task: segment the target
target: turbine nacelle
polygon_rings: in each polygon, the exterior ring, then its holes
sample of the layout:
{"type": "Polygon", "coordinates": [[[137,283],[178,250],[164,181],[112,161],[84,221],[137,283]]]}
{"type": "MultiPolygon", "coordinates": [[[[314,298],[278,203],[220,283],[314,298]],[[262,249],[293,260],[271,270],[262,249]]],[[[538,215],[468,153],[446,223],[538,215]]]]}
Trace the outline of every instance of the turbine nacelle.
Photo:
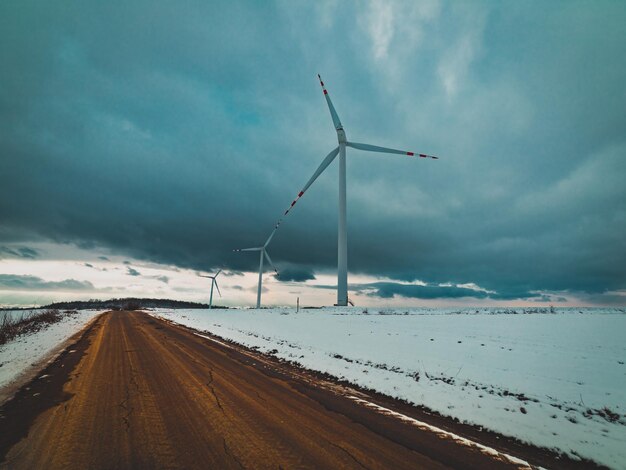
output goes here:
{"type": "Polygon", "coordinates": [[[343,128],[339,128],[341,129],[336,129],[338,139],[338,143],[341,144],[346,144],[347,142],[345,131],[343,128]]]}

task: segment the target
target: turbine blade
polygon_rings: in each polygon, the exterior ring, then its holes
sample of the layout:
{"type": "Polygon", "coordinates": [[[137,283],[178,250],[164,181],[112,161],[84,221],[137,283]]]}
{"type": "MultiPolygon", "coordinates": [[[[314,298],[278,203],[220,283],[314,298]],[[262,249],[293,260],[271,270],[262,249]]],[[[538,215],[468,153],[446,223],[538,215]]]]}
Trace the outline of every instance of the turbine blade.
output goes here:
{"type": "Polygon", "coordinates": [[[329,95],[322,80],[320,75],[318,73],[318,77],[325,97],[328,105],[332,120],[336,130],[343,129],[343,128],[337,113],[333,105],[329,95]]]}
{"type": "Polygon", "coordinates": [[[375,152],[404,155],[411,156],[417,156],[421,158],[425,158],[438,159],[438,157],[420,153],[415,153],[410,151],[406,151],[388,148],[376,146],[368,144],[359,143],[351,142],[347,142],[346,145],[353,148],[360,150],[375,152]]]}
{"type": "Polygon", "coordinates": [[[211,278],[212,276],[198,274],[199,277],[207,278],[211,278]]]}
{"type": "MultiPolygon", "coordinates": [[[[326,169],[339,153],[339,147],[334,149],[327,155],[318,168],[295,199],[294,199],[289,208],[285,211],[284,215],[287,215],[291,209],[302,196],[305,192],[313,183],[325,169],[326,169]]],[[[277,225],[281,223],[282,219],[277,225]]]]}
{"type": "Polygon", "coordinates": [[[277,224],[271,233],[264,245],[263,248],[265,248],[268,246],[272,239],[277,229],[279,224],[277,224]]]}
{"type": "Polygon", "coordinates": [[[279,274],[272,261],[267,251],[265,250],[264,249],[264,254],[271,267],[273,268],[278,278],[279,274]]]}
{"type": "Polygon", "coordinates": [[[251,251],[260,251],[264,248],[260,247],[255,247],[257,248],[250,248],[238,249],[234,249],[233,252],[251,251]]]}
{"type": "Polygon", "coordinates": [[[220,297],[222,297],[221,293],[219,289],[218,283],[217,282],[215,278],[213,281],[220,297]]]}
{"type": "Polygon", "coordinates": [[[222,269],[217,270],[219,271],[214,275],[214,279],[215,278],[222,272],[222,269]]]}
{"type": "Polygon", "coordinates": [[[283,220],[282,216],[277,222],[275,225],[274,230],[275,232],[281,224],[283,220]]]}

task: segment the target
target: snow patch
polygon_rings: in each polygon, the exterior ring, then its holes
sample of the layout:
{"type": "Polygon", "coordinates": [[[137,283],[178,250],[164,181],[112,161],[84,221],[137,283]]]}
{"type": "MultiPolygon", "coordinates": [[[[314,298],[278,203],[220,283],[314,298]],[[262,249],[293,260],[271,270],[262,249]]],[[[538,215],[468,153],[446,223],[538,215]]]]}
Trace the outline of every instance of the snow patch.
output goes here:
{"type": "MultiPolygon", "coordinates": [[[[89,322],[99,315],[102,311],[86,310],[81,310],[65,314],[62,320],[56,323],[48,325],[35,333],[19,336],[5,344],[0,346],[0,403],[8,399],[20,384],[31,378],[29,372],[41,367],[46,362],[52,360],[62,344],[85,326],[89,322]]],[[[18,317],[24,312],[3,311],[3,315],[13,315],[18,317]]]]}

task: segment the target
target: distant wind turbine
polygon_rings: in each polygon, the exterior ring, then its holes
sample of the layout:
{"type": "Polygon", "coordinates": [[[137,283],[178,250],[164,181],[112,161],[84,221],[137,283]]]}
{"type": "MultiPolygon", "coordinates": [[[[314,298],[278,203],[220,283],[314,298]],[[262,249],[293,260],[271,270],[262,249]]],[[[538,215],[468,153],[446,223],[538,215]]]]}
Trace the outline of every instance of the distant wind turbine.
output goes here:
{"type": "Polygon", "coordinates": [[[211,283],[211,289],[210,296],[209,309],[213,308],[212,307],[213,290],[214,286],[216,287],[219,295],[221,298],[221,293],[219,289],[219,287],[216,280],[217,276],[222,272],[221,268],[216,274],[212,276],[208,275],[199,275],[199,277],[209,278],[212,280],[211,283]]]}
{"type": "Polygon", "coordinates": [[[347,240],[346,217],[346,146],[365,151],[404,155],[414,157],[438,159],[437,157],[421,153],[416,153],[409,151],[405,151],[348,141],[343,127],[319,73],[319,79],[331,116],[338,138],[338,146],[329,153],[289,207],[284,213],[285,217],[304,193],[339,154],[339,183],[338,238],[338,273],[337,306],[344,306],[348,305],[347,276],[347,240]]]}
{"type": "Polygon", "coordinates": [[[264,258],[266,258],[270,265],[274,270],[277,276],[279,275],[267,251],[267,247],[271,241],[278,227],[278,223],[271,233],[264,245],[260,247],[237,249],[232,251],[238,252],[249,251],[260,251],[260,263],[259,268],[258,287],[256,308],[260,308],[261,302],[262,279],[263,271],[264,258]]]}

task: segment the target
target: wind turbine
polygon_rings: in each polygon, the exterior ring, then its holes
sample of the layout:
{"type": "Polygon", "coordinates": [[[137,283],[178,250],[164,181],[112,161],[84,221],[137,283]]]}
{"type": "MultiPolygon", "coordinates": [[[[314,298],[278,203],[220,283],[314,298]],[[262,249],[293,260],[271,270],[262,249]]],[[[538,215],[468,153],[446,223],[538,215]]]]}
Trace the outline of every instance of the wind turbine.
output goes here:
{"type": "Polygon", "coordinates": [[[260,308],[261,301],[262,279],[264,259],[265,257],[269,263],[274,270],[277,276],[279,275],[267,251],[267,247],[271,241],[277,229],[279,224],[277,224],[271,233],[264,245],[260,247],[237,249],[232,251],[238,252],[249,251],[259,251],[260,253],[259,275],[258,280],[258,287],[256,309],[260,308]]]}
{"type": "Polygon", "coordinates": [[[199,277],[209,278],[212,280],[211,283],[210,301],[209,305],[209,309],[213,308],[212,307],[213,290],[214,286],[216,287],[218,292],[221,298],[221,293],[219,289],[219,287],[217,283],[216,278],[221,272],[221,268],[216,274],[212,276],[208,275],[199,275],[199,277]]]}
{"type": "Polygon", "coordinates": [[[289,207],[284,213],[285,217],[305,192],[339,154],[339,184],[338,237],[338,277],[337,306],[344,306],[348,305],[347,278],[347,239],[346,216],[346,147],[351,147],[358,150],[403,155],[414,157],[438,159],[437,157],[421,153],[412,152],[348,141],[343,127],[320,75],[317,74],[323,91],[338,138],[338,146],[329,153],[289,207]]]}

